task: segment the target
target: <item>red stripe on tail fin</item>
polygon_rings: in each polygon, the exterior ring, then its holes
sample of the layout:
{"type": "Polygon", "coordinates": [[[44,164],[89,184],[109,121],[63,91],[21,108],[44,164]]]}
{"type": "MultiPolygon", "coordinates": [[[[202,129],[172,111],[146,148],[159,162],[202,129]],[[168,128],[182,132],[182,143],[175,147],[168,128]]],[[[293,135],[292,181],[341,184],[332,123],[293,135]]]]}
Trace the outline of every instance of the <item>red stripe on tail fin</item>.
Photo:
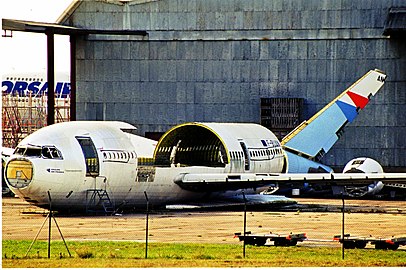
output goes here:
{"type": "Polygon", "coordinates": [[[368,104],[369,100],[368,98],[362,96],[352,92],[348,91],[347,93],[356,106],[362,109],[368,104]]]}

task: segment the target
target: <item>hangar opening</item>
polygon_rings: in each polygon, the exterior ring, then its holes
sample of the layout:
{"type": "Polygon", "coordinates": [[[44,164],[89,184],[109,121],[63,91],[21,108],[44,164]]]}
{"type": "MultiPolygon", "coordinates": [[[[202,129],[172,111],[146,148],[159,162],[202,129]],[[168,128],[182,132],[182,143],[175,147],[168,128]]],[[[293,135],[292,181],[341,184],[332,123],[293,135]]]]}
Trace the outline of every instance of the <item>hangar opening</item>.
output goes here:
{"type": "Polygon", "coordinates": [[[226,152],[226,148],[222,141],[215,132],[204,126],[193,123],[188,123],[174,128],[167,132],[159,141],[154,154],[155,165],[160,166],[171,166],[172,164],[178,166],[198,166],[221,167],[225,167],[229,162],[226,152]]]}

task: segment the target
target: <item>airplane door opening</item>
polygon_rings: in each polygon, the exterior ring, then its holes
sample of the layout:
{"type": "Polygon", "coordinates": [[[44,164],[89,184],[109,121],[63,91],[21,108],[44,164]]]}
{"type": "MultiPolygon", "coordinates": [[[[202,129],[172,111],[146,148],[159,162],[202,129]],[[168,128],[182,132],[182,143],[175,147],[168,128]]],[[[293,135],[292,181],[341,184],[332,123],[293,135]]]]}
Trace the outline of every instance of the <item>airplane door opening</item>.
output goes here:
{"type": "Polygon", "coordinates": [[[243,151],[244,157],[245,170],[248,171],[250,170],[250,155],[248,150],[244,142],[242,141],[240,141],[240,144],[243,151]]]}
{"type": "Polygon", "coordinates": [[[76,138],[80,145],[84,156],[85,157],[86,167],[86,176],[88,176],[95,177],[99,175],[99,161],[96,149],[92,140],[88,137],[76,137],[76,138]]]}
{"type": "Polygon", "coordinates": [[[190,166],[224,167],[230,162],[227,153],[226,147],[220,137],[211,129],[202,125],[191,123],[187,123],[173,129],[164,135],[159,141],[154,154],[155,165],[160,166],[170,166],[172,165],[185,167],[190,166]]]}

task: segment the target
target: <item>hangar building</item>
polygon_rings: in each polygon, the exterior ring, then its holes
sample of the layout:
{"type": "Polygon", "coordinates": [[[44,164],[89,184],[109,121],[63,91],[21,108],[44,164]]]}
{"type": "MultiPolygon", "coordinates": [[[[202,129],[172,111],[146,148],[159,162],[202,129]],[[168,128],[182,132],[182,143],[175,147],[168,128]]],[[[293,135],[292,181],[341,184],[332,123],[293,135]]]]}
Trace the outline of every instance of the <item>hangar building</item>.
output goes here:
{"type": "Polygon", "coordinates": [[[103,0],[99,1],[75,1],[58,20],[60,24],[88,29],[115,30],[146,30],[148,36],[103,34],[91,34],[79,37],[76,42],[77,98],[77,120],[122,120],[138,126],[140,136],[157,137],[176,124],[193,121],[216,122],[253,122],[263,124],[282,136],[302,121],[310,117],[369,70],[377,68],[386,72],[388,77],[383,88],[354,122],[348,126],[342,138],[322,161],[333,167],[342,166],[354,157],[367,156],[378,160],[387,170],[406,171],[406,30],[406,10],[404,1],[396,0],[381,1],[319,0],[141,0],[128,1],[103,0]]]}

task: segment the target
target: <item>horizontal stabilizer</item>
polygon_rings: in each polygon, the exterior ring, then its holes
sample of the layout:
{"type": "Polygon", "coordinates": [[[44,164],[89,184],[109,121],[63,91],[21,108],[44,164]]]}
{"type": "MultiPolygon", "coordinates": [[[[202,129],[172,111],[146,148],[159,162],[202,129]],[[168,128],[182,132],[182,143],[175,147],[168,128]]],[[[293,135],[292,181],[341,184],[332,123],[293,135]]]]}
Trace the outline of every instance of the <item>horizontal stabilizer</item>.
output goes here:
{"type": "Polygon", "coordinates": [[[300,125],[283,139],[281,143],[286,150],[317,161],[327,152],[328,152],[337,141],[341,135],[345,126],[349,123],[353,122],[361,109],[365,108],[371,97],[375,95],[383,85],[386,78],[385,74],[378,70],[371,70],[311,118],[300,125]]]}

